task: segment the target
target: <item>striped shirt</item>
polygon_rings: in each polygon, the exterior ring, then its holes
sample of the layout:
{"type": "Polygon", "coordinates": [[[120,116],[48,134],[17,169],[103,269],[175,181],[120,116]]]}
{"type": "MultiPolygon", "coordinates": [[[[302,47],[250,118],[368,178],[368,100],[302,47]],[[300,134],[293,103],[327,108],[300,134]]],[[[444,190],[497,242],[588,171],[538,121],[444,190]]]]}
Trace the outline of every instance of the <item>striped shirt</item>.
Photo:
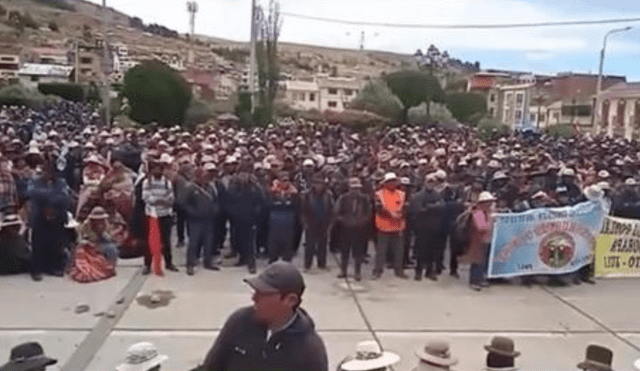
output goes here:
{"type": "Polygon", "coordinates": [[[163,176],[159,179],[154,179],[150,176],[143,180],[142,191],[142,198],[145,203],[145,211],[146,215],[153,215],[160,217],[171,216],[173,211],[174,195],[171,182],[163,176]]]}

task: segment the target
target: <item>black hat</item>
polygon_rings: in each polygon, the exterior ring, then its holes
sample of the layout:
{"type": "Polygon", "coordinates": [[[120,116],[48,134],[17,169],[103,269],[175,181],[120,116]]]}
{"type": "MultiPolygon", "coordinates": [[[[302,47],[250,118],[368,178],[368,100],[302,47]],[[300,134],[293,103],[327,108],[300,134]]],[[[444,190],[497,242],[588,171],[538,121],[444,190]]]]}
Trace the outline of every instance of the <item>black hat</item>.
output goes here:
{"type": "Polygon", "coordinates": [[[262,272],[258,276],[245,279],[243,280],[259,293],[287,293],[292,292],[301,295],[305,288],[304,280],[301,274],[293,264],[282,261],[278,261],[271,264],[262,272]]]}
{"type": "Polygon", "coordinates": [[[613,352],[608,348],[597,345],[592,345],[587,346],[585,360],[577,365],[578,368],[585,370],[612,371],[611,365],[612,365],[613,352]]]}
{"type": "Polygon", "coordinates": [[[12,348],[9,362],[0,367],[0,371],[29,371],[34,370],[51,365],[56,364],[57,360],[45,356],[42,346],[36,342],[27,342],[29,343],[24,343],[12,348]]]}

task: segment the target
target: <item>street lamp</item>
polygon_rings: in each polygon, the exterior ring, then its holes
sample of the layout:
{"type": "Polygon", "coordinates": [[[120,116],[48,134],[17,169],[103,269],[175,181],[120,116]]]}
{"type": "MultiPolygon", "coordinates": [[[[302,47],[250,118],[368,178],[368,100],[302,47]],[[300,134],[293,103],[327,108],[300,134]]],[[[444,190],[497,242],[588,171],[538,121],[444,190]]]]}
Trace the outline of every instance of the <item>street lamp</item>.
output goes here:
{"type": "MultiPolygon", "coordinates": [[[[626,27],[617,29],[613,29],[607,32],[604,37],[603,42],[603,47],[601,51],[600,58],[599,71],[597,83],[596,93],[596,97],[594,113],[600,113],[599,109],[601,89],[603,70],[603,66],[605,55],[606,44],[608,36],[614,33],[625,32],[632,29],[631,25],[626,27]]],[[[592,125],[595,124],[595,120],[596,114],[593,114],[592,125]]],[[[596,130],[599,131],[599,129],[596,130]]]]}

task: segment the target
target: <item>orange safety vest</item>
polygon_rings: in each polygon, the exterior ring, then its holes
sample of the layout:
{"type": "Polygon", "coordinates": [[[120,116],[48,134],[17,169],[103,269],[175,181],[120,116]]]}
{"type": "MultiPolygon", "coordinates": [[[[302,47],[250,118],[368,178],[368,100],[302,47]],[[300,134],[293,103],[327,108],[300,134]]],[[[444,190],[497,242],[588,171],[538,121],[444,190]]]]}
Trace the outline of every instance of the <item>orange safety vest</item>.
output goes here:
{"type": "Polygon", "coordinates": [[[405,219],[403,213],[405,202],[406,193],[398,189],[394,191],[390,191],[384,188],[376,192],[376,196],[382,207],[391,213],[396,218],[390,218],[377,213],[375,219],[376,227],[380,232],[391,233],[396,233],[404,231],[406,227],[405,219]]]}

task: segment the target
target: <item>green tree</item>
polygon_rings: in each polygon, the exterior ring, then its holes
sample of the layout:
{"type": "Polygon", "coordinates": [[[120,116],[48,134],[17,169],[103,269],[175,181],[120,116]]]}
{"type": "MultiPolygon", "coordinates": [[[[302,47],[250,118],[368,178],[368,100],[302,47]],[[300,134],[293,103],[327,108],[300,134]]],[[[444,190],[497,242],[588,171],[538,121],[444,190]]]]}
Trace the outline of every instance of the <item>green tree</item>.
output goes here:
{"type": "Polygon", "coordinates": [[[83,86],[79,84],[65,83],[40,83],[38,86],[38,91],[46,95],[55,95],[67,100],[78,102],[85,100],[85,92],[83,86]]]}
{"type": "Polygon", "coordinates": [[[461,122],[470,123],[474,124],[486,113],[487,109],[486,99],[481,95],[470,93],[453,93],[446,96],[446,105],[449,110],[456,119],[461,122]]]}
{"type": "Polygon", "coordinates": [[[372,112],[397,122],[402,119],[404,108],[402,103],[398,97],[392,92],[385,81],[381,80],[375,80],[369,82],[360,92],[353,101],[349,103],[349,107],[353,109],[372,112]]]}
{"type": "Polygon", "coordinates": [[[280,32],[282,25],[282,19],[280,15],[280,3],[276,0],[270,0],[269,5],[268,14],[264,14],[263,8],[258,7],[257,12],[263,15],[259,18],[263,21],[257,25],[258,31],[258,41],[256,47],[256,56],[258,67],[259,99],[259,103],[255,109],[254,121],[261,124],[267,124],[272,121],[275,110],[274,103],[278,91],[280,76],[280,69],[278,55],[278,43],[280,32]]]}
{"type": "Polygon", "coordinates": [[[48,25],[48,27],[51,31],[56,32],[58,32],[59,31],[59,27],[56,22],[52,21],[50,21],[48,25]]]}
{"type": "Polygon", "coordinates": [[[131,110],[129,116],[132,120],[145,124],[156,122],[165,127],[182,123],[187,109],[192,98],[192,93],[188,84],[180,74],[166,65],[158,61],[147,61],[133,68],[125,74],[123,96],[128,99],[131,110]]]}
{"type": "Polygon", "coordinates": [[[205,122],[214,117],[214,113],[210,106],[204,102],[196,99],[192,99],[185,113],[184,124],[186,128],[193,129],[199,124],[205,123],[205,122]]]}
{"type": "Polygon", "coordinates": [[[476,129],[479,138],[484,141],[488,141],[496,138],[506,133],[510,130],[509,127],[494,119],[485,118],[485,119],[480,120],[476,129]]]}
{"type": "Polygon", "coordinates": [[[438,79],[432,75],[419,71],[406,70],[388,74],[384,78],[392,92],[400,99],[404,107],[402,117],[402,122],[407,124],[408,114],[408,110],[423,103],[427,103],[427,117],[430,113],[429,108],[429,102],[442,102],[444,99],[444,93],[438,79]]]}

